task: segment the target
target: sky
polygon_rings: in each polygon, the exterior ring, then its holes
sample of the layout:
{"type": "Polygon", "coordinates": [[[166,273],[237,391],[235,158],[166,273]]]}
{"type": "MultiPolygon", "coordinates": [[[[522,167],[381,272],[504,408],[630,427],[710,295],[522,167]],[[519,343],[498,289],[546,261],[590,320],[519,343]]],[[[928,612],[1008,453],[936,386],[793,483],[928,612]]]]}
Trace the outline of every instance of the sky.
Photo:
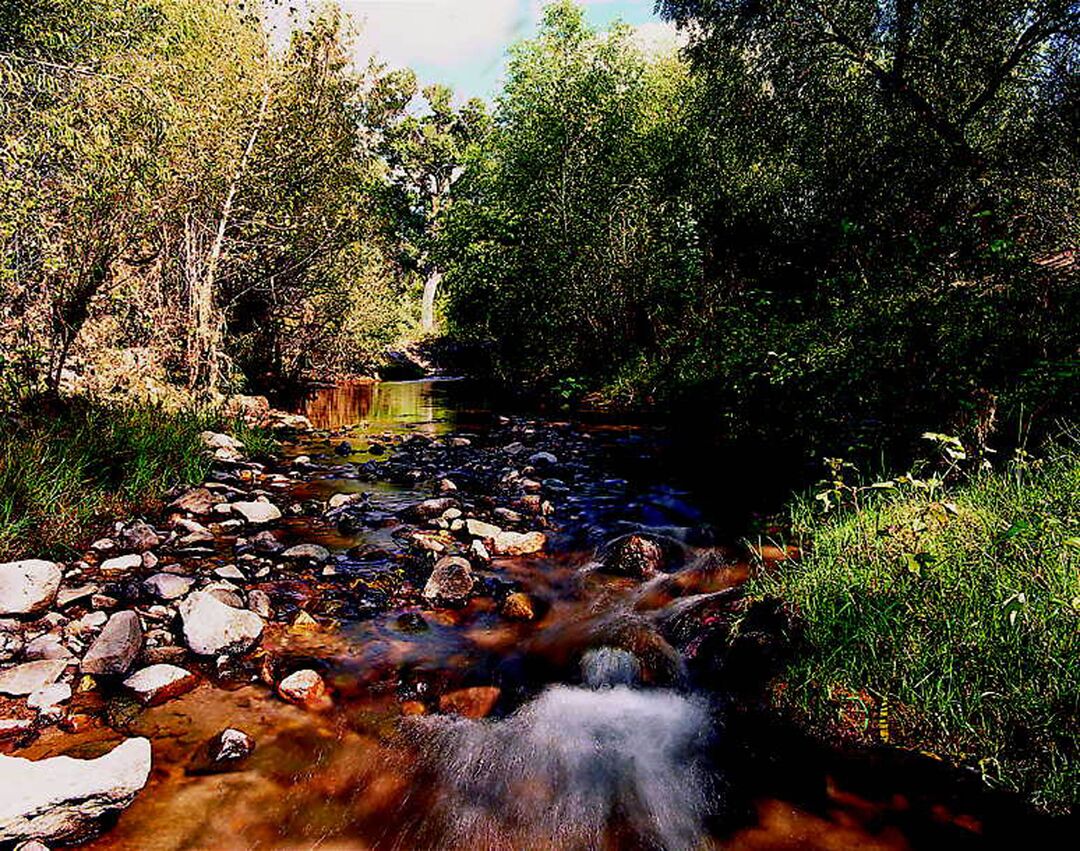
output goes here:
{"type": "MultiPolygon", "coordinates": [[[[414,68],[422,83],[443,82],[453,87],[459,102],[474,96],[490,98],[497,92],[506,64],[506,50],[512,43],[535,33],[545,0],[338,0],[339,5],[361,26],[356,57],[363,63],[374,53],[391,66],[414,68]]],[[[644,44],[674,44],[674,30],[654,15],[654,0],[578,0],[591,24],[603,27],[619,19],[639,29],[644,44]]],[[[316,0],[302,0],[296,4],[302,9],[316,5],[316,0]]]]}

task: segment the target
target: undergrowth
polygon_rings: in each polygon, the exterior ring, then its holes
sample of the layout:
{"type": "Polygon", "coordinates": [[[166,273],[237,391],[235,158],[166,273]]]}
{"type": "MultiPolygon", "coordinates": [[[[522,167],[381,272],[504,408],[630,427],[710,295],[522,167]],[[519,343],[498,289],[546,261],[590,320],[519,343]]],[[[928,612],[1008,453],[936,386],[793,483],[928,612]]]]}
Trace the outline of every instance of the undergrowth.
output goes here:
{"type": "MultiPolygon", "coordinates": [[[[802,499],[793,506],[793,527],[806,547],[801,560],[757,577],[750,586],[754,596],[777,596],[789,602],[801,627],[801,649],[777,686],[781,700],[821,732],[923,751],[979,771],[988,784],[1024,795],[1037,809],[1065,812],[1080,802],[1080,454],[1075,437],[1035,460],[1023,455],[998,468],[928,480],[910,476],[861,488],[847,486],[839,475],[817,499],[802,499]]],[[[962,447],[944,444],[954,458],[962,457],[962,447]]]]}
{"type": "Polygon", "coordinates": [[[260,430],[243,428],[208,412],[168,412],[158,406],[99,404],[80,399],[6,415],[0,421],[0,561],[26,557],[67,557],[109,519],[151,506],[168,490],[178,485],[201,483],[210,469],[199,433],[226,428],[237,435],[251,452],[266,452],[272,447],[268,437],[260,430]]]}

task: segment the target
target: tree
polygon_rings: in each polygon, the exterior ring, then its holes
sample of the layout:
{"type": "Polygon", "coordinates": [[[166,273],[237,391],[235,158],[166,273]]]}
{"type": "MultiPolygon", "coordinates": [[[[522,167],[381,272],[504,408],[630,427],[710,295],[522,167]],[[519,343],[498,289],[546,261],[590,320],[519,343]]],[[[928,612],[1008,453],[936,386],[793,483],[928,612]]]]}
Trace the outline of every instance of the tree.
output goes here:
{"type": "Polygon", "coordinates": [[[416,77],[410,70],[393,77],[398,89],[395,99],[398,108],[384,135],[381,151],[389,168],[388,204],[397,222],[408,266],[417,270],[424,281],[421,304],[421,331],[428,335],[436,330],[435,303],[443,273],[435,261],[432,248],[437,239],[441,220],[447,212],[454,185],[463,173],[469,147],[483,142],[490,126],[485,103],[474,98],[459,109],[453,108],[451,88],[432,84],[423,90],[424,104],[421,112],[409,109],[416,95],[416,77]]]}
{"type": "Polygon", "coordinates": [[[577,5],[563,2],[547,7],[539,36],[513,48],[506,86],[498,101],[490,142],[477,152],[460,184],[444,242],[455,327],[462,333],[494,340],[502,366],[519,375],[526,370],[535,378],[613,375],[670,332],[666,324],[693,295],[701,273],[693,225],[694,212],[679,195],[685,135],[683,100],[689,89],[685,66],[673,59],[651,62],[633,45],[631,29],[619,26],[603,36],[591,31],[577,5]]]}

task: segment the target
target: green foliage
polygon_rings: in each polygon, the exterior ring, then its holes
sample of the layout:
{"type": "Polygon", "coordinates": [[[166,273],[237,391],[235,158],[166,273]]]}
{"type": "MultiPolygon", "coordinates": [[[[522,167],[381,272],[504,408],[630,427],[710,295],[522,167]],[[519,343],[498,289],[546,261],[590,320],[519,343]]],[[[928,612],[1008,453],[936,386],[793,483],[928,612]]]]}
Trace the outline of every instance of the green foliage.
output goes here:
{"type": "MultiPolygon", "coordinates": [[[[172,414],[153,406],[105,406],[80,401],[55,411],[52,416],[31,415],[7,416],[0,423],[0,560],[49,554],[64,555],[98,531],[106,519],[148,506],[172,486],[202,482],[210,467],[199,433],[221,425],[215,416],[193,413],[172,414]]],[[[253,446],[260,437],[256,432],[248,433],[253,446]]]]}
{"type": "Polygon", "coordinates": [[[1078,293],[1075,252],[1080,152],[1076,145],[1077,14],[1074,2],[1009,0],[979,5],[949,3],[675,0],[660,5],[689,28],[687,58],[643,56],[623,29],[592,34],[572,3],[550,6],[540,36],[517,47],[487,145],[471,154],[441,239],[456,336],[488,345],[503,378],[553,388],[567,376],[625,402],[689,400],[733,430],[763,431],[819,449],[841,436],[880,446],[902,418],[907,434],[942,424],[982,443],[999,422],[1075,414],[1078,293]]]}
{"type": "Polygon", "coordinates": [[[144,350],[161,378],[201,391],[265,376],[364,369],[409,328],[411,281],[401,258],[401,232],[385,199],[396,180],[381,146],[407,106],[380,65],[358,68],[352,64],[349,28],[333,6],[301,23],[283,53],[270,44],[256,5],[230,0],[34,0],[0,9],[0,375],[6,397],[60,390],[66,365],[87,373],[117,350],[144,350]]]}
{"type": "MultiPolygon", "coordinates": [[[[980,770],[988,783],[1020,792],[1041,809],[1060,811],[1076,806],[1080,781],[1080,569],[1080,454],[1072,437],[1037,462],[1024,454],[997,470],[981,470],[951,484],[914,475],[865,488],[824,516],[810,499],[795,504],[792,523],[805,548],[802,559],[752,580],[751,595],[776,595],[790,602],[805,630],[805,648],[783,676],[785,699],[825,730],[837,727],[839,700],[859,699],[872,714],[884,698],[891,706],[893,745],[930,752],[980,770]]],[[[842,730],[872,741],[875,730],[842,730]]],[[[951,438],[942,444],[955,456],[951,438]]]]}
{"type": "Polygon", "coordinates": [[[472,151],[443,227],[440,251],[451,296],[450,315],[457,335],[491,342],[496,347],[499,365],[506,373],[552,385],[564,376],[610,377],[628,355],[668,339],[667,320],[690,308],[702,267],[693,212],[667,189],[678,178],[675,154],[683,144],[683,100],[690,87],[685,66],[673,59],[652,63],[634,45],[627,27],[599,36],[586,26],[580,9],[570,2],[548,6],[540,36],[513,49],[506,86],[498,101],[494,127],[482,149],[472,151]]]}

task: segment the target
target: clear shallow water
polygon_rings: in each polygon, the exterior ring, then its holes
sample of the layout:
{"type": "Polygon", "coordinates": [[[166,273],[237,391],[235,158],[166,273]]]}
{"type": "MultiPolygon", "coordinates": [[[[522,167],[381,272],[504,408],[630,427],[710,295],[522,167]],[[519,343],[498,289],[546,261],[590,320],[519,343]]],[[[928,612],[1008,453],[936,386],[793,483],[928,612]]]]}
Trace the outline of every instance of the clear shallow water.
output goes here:
{"type": "MultiPolygon", "coordinates": [[[[296,583],[287,591],[309,611],[337,618],[337,626],[311,631],[269,629],[264,643],[282,666],[319,668],[335,690],[334,707],[315,713],[282,703],[262,683],[224,690],[205,682],[196,691],[139,715],[126,732],[153,738],[154,768],[150,784],[112,830],[87,847],[104,849],[645,848],[801,849],[983,847],[1008,832],[949,777],[891,760],[852,762],[816,750],[781,725],[773,730],[739,714],[716,682],[708,694],[687,688],[683,666],[651,638],[654,619],[677,598],[720,591],[745,581],[746,563],[706,534],[695,547],[721,557],[725,568],[681,572],[674,582],[637,583],[581,572],[596,544],[617,534],[628,520],[681,529],[712,519],[690,493],[663,479],[663,465],[641,459],[642,434],[613,422],[595,427],[611,442],[619,477],[567,498],[580,534],[567,535],[548,556],[505,562],[499,577],[517,582],[537,602],[537,620],[509,622],[483,597],[459,611],[390,608],[373,616],[357,616],[346,583],[340,593],[296,583]],[[183,769],[196,747],[228,725],[246,730],[259,745],[245,771],[215,776],[188,776],[183,769]],[[502,689],[492,718],[402,715],[409,698],[493,683],[502,689]],[[404,615],[418,615],[428,623],[421,631],[404,615]]],[[[336,432],[291,448],[289,454],[330,455],[343,461],[364,461],[384,432],[422,430],[433,434],[486,428],[494,419],[478,393],[463,382],[409,382],[321,389],[301,405],[316,426],[336,432]]],[[[418,499],[413,490],[331,476],[293,486],[296,496],[369,490],[390,509],[418,499]]],[[[91,755],[119,737],[106,727],[79,735],[49,734],[24,753],[35,758],[62,752],[91,755]]],[[[318,532],[301,518],[290,522],[292,540],[320,540],[336,551],[391,543],[379,530],[351,536],[318,532]]]]}

